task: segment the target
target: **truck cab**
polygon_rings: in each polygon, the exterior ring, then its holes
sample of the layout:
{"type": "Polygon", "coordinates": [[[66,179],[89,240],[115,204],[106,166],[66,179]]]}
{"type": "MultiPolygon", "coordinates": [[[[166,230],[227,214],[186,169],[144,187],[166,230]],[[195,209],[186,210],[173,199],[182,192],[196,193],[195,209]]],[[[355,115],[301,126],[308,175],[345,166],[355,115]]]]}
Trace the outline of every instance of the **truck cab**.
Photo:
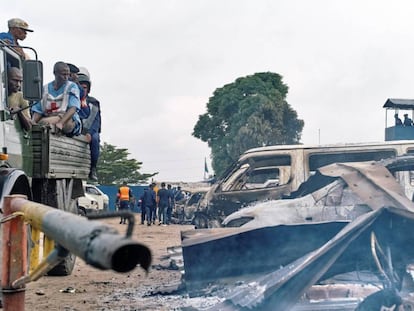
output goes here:
{"type": "MultiPolygon", "coordinates": [[[[13,50],[4,45],[0,45],[0,57],[1,61],[0,66],[1,77],[0,92],[0,143],[2,154],[2,166],[10,167],[23,168],[24,164],[28,164],[30,162],[24,160],[25,157],[30,156],[30,144],[28,143],[30,138],[24,131],[18,119],[16,114],[12,114],[9,108],[8,99],[8,80],[7,71],[8,67],[16,67],[23,70],[23,63],[18,54],[13,50]]],[[[42,63],[38,63],[40,69],[42,63]]],[[[24,169],[30,170],[29,166],[24,169]]],[[[38,73],[41,74],[41,68],[38,73]]],[[[39,97],[41,93],[39,92],[39,97]]]]}

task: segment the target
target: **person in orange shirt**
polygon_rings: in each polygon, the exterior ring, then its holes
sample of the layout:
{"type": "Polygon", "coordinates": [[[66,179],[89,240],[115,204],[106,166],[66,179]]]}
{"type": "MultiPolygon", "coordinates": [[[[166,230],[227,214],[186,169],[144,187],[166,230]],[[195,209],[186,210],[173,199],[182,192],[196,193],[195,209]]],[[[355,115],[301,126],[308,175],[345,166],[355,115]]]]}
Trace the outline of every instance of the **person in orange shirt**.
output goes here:
{"type": "MultiPolygon", "coordinates": [[[[131,189],[128,187],[126,182],[123,182],[122,186],[119,188],[118,192],[119,206],[119,210],[121,211],[130,209],[129,208],[131,198],[132,200],[133,195],[131,189]]],[[[126,218],[122,217],[121,216],[120,224],[126,224],[126,218]]]]}

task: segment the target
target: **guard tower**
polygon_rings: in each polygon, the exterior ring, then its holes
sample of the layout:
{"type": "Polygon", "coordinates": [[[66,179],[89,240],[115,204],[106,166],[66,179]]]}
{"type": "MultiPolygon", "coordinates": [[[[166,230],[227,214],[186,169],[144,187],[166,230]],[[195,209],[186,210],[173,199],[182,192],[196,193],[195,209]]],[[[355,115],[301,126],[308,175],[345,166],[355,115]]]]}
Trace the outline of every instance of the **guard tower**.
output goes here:
{"type": "Polygon", "coordinates": [[[407,114],[410,119],[413,119],[414,107],[414,99],[387,99],[383,107],[386,109],[385,122],[385,141],[402,140],[414,140],[414,126],[406,126],[397,124],[395,116],[398,116],[404,123],[404,115],[407,114]]]}

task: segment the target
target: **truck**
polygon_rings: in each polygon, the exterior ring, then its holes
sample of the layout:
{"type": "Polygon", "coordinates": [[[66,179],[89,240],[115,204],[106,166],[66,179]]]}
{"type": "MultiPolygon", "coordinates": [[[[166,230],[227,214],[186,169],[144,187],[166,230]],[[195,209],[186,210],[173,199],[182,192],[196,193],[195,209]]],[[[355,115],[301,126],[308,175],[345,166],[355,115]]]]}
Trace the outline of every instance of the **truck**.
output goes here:
{"type": "Polygon", "coordinates": [[[85,195],[77,199],[77,206],[78,214],[82,216],[87,216],[87,214],[100,211],[99,210],[99,204],[97,200],[93,197],[87,193],[85,193],[85,195]]]}
{"type": "MultiPolygon", "coordinates": [[[[90,153],[88,144],[84,136],[77,136],[72,138],[62,135],[53,128],[35,125],[30,129],[26,130],[16,112],[10,109],[8,104],[7,69],[11,67],[19,67],[23,72],[22,90],[24,98],[31,104],[41,99],[43,87],[43,69],[42,62],[38,60],[36,51],[31,47],[20,46],[25,50],[35,55],[34,59],[23,60],[12,46],[0,40],[0,66],[1,76],[0,85],[1,89],[0,96],[0,206],[3,206],[3,199],[5,195],[16,194],[25,195],[30,200],[66,211],[77,213],[76,199],[84,195],[83,183],[88,178],[90,162],[90,153]]],[[[75,256],[71,255],[49,272],[49,275],[70,275],[75,263],[75,256]]]]}
{"type": "Polygon", "coordinates": [[[84,186],[85,196],[79,197],[77,201],[78,201],[78,210],[79,214],[84,215],[91,213],[96,213],[106,211],[108,211],[109,205],[109,196],[102,192],[99,188],[92,184],[85,184],[84,186]]]}

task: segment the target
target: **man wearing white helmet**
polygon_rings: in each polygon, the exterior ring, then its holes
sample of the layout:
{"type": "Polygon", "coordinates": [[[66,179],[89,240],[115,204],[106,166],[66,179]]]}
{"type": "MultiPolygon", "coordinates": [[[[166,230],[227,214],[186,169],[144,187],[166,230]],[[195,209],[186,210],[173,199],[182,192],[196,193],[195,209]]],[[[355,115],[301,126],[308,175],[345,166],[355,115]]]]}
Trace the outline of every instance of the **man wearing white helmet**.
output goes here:
{"type": "Polygon", "coordinates": [[[100,147],[101,118],[100,102],[95,98],[89,95],[91,87],[91,82],[89,72],[85,67],[79,67],[78,78],[79,84],[84,88],[86,96],[84,100],[83,106],[87,106],[88,113],[81,116],[83,127],[82,133],[86,136],[89,141],[90,146],[91,158],[91,164],[90,168],[89,179],[96,181],[98,180],[97,173],[97,165],[99,157],[100,147]]]}
{"type": "Polygon", "coordinates": [[[83,67],[79,67],[78,75],[84,75],[88,77],[90,80],[90,74],[88,70],[86,69],[88,68],[83,67]]]}

